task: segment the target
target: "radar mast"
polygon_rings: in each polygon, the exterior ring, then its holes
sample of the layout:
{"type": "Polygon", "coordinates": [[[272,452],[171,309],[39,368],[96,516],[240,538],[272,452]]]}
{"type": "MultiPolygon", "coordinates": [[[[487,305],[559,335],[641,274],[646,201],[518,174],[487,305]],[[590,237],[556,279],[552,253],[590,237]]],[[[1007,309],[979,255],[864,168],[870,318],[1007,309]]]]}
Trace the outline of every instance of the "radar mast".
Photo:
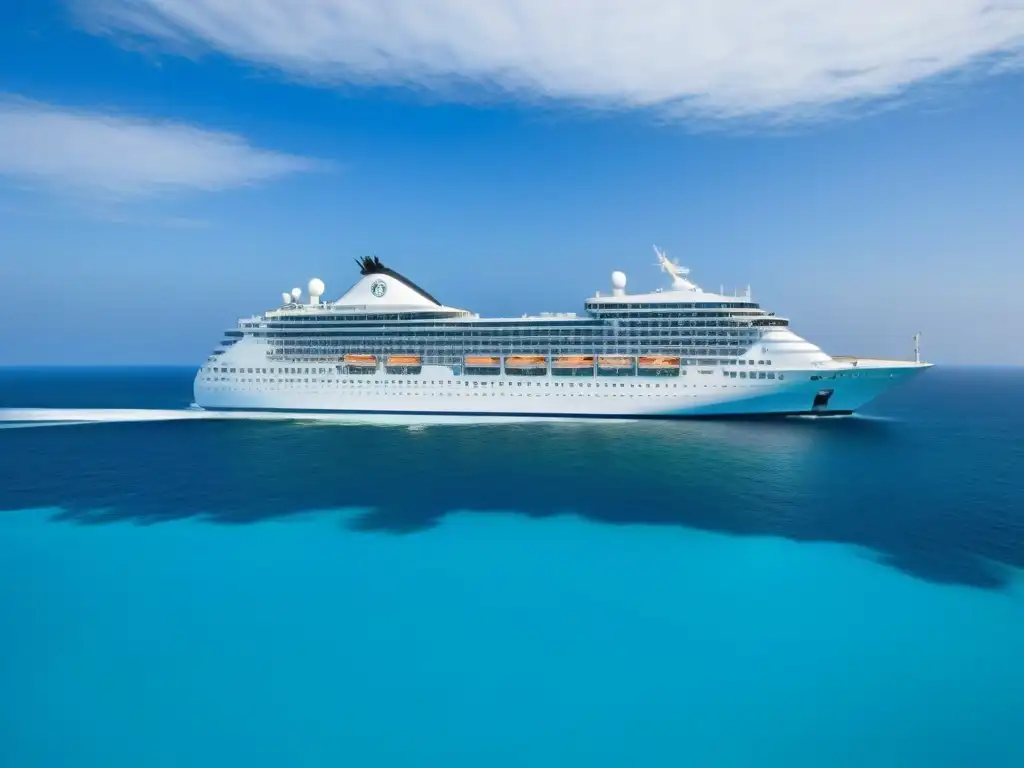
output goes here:
{"type": "Polygon", "coordinates": [[[699,287],[684,276],[689,275],[689,269],[681,266],[677,263],[670,260],[664,252],[655,245],[653,247],[658,260],[658,266],[672,278],[672,286],[673,290],[686,291],[700,291],[699,287]]]}

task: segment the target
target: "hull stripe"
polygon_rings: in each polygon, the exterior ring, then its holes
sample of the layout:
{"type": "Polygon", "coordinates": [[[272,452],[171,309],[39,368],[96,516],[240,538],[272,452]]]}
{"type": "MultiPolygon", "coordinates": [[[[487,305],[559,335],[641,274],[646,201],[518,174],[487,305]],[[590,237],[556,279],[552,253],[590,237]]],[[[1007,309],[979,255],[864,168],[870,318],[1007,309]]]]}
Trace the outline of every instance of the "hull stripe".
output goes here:
{"type": "Polygon", "coordinates": [[[639,420],[761,420],[795,416],[815,416],[819,417],[848,416],[852,414],[852,410],[806,410],[800,411],[724,414],[677,413],[615,414],[600,414],[553,412],[549,413],[539,412],[448,411],[420,410],[371,410],[367,409],[279,408],[241,407],[200,407],[206,412],[234,412],[314,414],[369,415],[424,416],[537,418],[639,420]]]}

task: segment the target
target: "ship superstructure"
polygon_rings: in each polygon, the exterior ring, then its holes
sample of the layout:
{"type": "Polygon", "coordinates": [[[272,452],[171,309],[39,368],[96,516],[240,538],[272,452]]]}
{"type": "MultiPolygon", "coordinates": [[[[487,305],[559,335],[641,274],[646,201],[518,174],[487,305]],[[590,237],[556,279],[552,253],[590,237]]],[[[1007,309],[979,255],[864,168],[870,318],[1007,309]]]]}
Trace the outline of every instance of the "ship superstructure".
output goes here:
{"type": "Polygon", "coordinates": [[[627,294],[625,274],[613,272],[611,293],[585,300],[583,315],[551,313],[513,318],[486,318],[445,304],[373,256],[357,260],[361,277],[338,301],[323,302],[324,283],[311,279],[305,301],[299,288],[283,295],[280,307],[238,322],[200,370],[195,381],[195,402],[204,409],[289,411],[308,413],[579,417],[677,417],[804,414],[837,415],[852,413],[887,389],[929,366],[916,355],[914,361],[832,357],[792,331],[787,320],[761,308],[748,289],[734,296],[706,292],[690,280],[687,271],[655,247],[656,261],[671,285],[651,293],[627,294]]]}

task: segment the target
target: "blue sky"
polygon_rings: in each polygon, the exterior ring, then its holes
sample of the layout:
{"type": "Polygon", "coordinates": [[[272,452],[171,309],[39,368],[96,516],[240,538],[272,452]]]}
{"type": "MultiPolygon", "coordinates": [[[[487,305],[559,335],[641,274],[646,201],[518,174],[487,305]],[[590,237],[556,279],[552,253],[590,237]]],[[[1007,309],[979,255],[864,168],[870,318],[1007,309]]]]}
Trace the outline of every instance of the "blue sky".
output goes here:
{"type": "Polygon", "coordinates": [[[281,292],[320,276],[330,297],[340,295],[358,276],[352,259],[373,252],[448,303],[488,314],[576,310],[620,268],[634,291],[663,285],[650,250],[653,242],[691,268],[695,281],[711,290],[752,285],[757,301],[792,320],[795,330],[835,354],[910,356],[912,332],[922,331],[925,356],[940,363],[1023,363],[1024,199],[1024,1],[835,0],[826,7],[815,0],[630,0],[380,0],[38,0],[3,4],[0,32],[0,280],[8,295],[0,310],[0,364],[199,363],[234,319],[274,306],[281,292]]]}

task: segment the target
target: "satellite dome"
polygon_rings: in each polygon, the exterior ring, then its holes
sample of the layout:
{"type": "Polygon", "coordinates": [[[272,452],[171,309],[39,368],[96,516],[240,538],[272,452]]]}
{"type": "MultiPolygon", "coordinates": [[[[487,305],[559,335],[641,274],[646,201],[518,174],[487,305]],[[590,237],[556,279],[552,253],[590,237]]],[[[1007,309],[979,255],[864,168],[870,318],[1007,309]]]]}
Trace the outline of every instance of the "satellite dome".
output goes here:
{"type": "Polygon", "coordinates": [[[323,281],[317,278],[312,278],[308,284],[308,292],[310,296],[319,296],[323,295],[325,288],[323,281]]]}
{"type": "Polygon", "coordinates": [[[297,287],[292,289],[291,294],[294,300],[298,300],[301,296],[301,289],[297,287]]]}
{"type": "Polygon", "coordinates": [[[292,295],[285,291],[282,295],[283,303],[287,305],[292,302],[292,295]]]}
{"type": "Polygon", "coordinates": [[[617,290],[621,290],[625,289],[627,281],[626,275],[621,271],[614,271],[611,276],[612,287],[617,290]]]}

